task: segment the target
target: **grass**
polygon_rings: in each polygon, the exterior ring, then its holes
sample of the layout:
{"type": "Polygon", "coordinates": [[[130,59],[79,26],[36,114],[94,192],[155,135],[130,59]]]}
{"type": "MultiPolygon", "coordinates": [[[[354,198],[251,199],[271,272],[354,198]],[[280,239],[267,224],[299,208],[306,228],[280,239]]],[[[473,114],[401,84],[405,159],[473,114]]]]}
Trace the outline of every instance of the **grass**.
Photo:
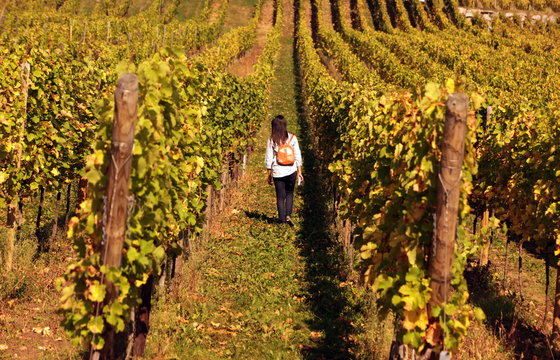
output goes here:
{"type": "Polygon", "coordinates": [[[236,27],[242,26],[247,24],[251,18],[254,13],[255,6],[256,4],[256,0],[230,0],[227,10],[224,23],[224,33],[236,27]]]}
{"type": "MultiPolygon", "coordinates": [[[[177,10],[176,18],[182,21],[196,17],[202,10],[204,6],[204,0],[180,0],[177,10]]],[[[152,0],[131,0],[128,12],[128,16],[133,16],[149,8],[152,3],[152,0]]],[[[95,8],[97,0],[82,0],[80,3],[80,9],[83,14],[91,14],[95,8]]],[[[168,0],[164,0],[164,6],[170,1],[168,0]]]]}
{"type": "Polygon", "coordinates": [[[181,21],[183,21],[194,18],[199,15],[202,11],[204,7],[204,1],[181,0],[178,6],[177,11],[176,17],[181,21]]]}

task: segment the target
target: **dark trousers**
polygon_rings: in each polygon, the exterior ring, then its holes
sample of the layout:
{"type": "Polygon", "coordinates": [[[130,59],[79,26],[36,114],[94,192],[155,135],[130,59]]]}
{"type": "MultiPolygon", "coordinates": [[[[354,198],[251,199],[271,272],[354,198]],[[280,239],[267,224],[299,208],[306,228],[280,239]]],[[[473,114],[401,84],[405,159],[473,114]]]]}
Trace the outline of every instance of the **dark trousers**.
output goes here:
{"type": "Polygon", "coordinates": [[[292,174],[284,177],[277,178],[273,178],[276,192],[277,206],[279,220],[282,222],[286,222],[286,217],[291,216],[293,205],[293,195],[296,181],[297,171],[292,174]]]}

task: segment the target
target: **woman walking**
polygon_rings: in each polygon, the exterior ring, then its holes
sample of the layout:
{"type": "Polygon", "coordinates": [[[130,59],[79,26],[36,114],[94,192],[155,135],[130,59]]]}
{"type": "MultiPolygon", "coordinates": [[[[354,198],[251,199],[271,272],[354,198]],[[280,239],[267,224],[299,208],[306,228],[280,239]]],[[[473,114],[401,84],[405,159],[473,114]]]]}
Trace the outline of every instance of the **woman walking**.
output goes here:
{"type": "Polygon", "coordinates": [[[293,227],[291,216],[293,205],[293,197],[296,181],[300,182],[304,179],[301,171],[302,163],[302,159],[298,141],[294,134],[288,133],[287,128],[287,121],[282,115],[278,115],[271,121],[272,133],[267,143],[265,162],[268,174],[268,182],[270,185],[274,182],[277,203],[278,217],[280,223],[287,223],[293,227]]]}

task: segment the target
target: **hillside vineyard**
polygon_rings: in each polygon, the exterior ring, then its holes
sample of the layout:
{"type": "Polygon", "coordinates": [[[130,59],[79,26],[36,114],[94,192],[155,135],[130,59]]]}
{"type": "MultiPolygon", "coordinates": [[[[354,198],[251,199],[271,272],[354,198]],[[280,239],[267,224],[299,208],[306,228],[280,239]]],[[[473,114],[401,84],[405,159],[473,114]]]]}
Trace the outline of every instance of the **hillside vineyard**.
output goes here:
{"type": "Polygon", "coordinates": [[[7,0],[0,5],[0,238],[0,298],[10,304],[0,316],[0,357],[36,358],[46,351],[66,358],[111,359],[145,358],[245,359],[253,358],[414,359],[555,358],[560,355],[560,249],[560,29],[557,2],[457,2],[453,0],[46,0],[7,0]],[[262,147],[269,135],[269,120],[285,111],[291,131],[298,136],[303,149],[305,182],[296,188],[295,227],[290,230],[275,222],[274,204],[261,165],[262,147]],[[31,333],[45,341],[38,348],[25,336],[25,317],[50,319],[48,324],[33,324],[31,333]],[[260,292],[279,297],[255,308],[260,292]],[[550,268],[557,268],[555,286],[550,287],[550,268]],[[268,251],[275,254],[260,273],[268,251]]]}

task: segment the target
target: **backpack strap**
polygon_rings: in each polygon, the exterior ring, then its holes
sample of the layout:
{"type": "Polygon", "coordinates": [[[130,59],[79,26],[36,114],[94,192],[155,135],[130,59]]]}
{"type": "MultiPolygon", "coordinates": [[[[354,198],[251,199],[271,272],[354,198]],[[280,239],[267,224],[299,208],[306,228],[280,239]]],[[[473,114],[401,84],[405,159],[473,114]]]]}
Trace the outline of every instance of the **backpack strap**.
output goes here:
{"type": "Polygon", "coordinates": [[[288,144],[289,145],[293,139],[295,135],[293,134],[292,133],[286,144],[288,144]]]}

